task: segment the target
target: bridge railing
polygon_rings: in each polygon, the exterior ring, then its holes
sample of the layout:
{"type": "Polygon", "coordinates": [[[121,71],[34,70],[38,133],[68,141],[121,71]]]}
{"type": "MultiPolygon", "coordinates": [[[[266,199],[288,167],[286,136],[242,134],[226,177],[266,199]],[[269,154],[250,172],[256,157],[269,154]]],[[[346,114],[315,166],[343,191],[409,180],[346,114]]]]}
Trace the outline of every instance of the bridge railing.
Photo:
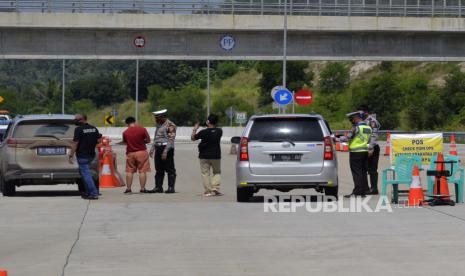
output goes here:
{"type": "MultiPolygon", "coordinates": [[[[284,13],[284,0],[190,0],[185,1],[169,0],[135,0],[131,1],[123,0],[50,0],[46,1],[34,0],[0,0],[0,12],[29,12],[50,13],[54,12],[77,13],[160,13],[199,14],[280,15],[284,13]]],[[[465,13],[465,0],[287,0],[288,15],[333,16],[386,16],[415,17],[463,17],[465,13]]]]}

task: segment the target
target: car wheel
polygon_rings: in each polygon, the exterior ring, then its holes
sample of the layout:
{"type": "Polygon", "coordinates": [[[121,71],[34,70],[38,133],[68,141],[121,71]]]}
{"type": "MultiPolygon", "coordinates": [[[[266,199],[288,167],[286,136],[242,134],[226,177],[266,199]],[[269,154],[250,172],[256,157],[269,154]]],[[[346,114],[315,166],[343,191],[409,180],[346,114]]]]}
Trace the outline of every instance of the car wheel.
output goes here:
{"type": "Polygon", "coordinates": [[[16,192],[16,188],[14,184],[15,183],[10,181],[6,181],[2,178],[4,177],[0,177],[0,184],[1,190],[3,194],[3,196],[14,196],[16,192]]]}
{"type": "Polygon", "coordinates": [[[336,198],[337,201],[338,199],[338,186],[333,186],[335,187],[325,187],[324,192],[325,192],[325,196],[332,196],[336,198]]]}
{"type": "Polygon", "coordinates": [[[253,194],[253,190],[250,188],[237,188],[237,202],[248,202],[250,198],[253,194]]]}

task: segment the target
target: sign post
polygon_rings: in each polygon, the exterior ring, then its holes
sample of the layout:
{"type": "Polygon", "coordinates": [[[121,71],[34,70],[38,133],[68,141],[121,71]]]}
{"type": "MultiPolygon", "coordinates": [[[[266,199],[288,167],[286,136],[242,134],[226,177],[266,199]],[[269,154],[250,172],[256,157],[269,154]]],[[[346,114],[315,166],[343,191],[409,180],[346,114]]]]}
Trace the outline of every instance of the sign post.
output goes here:
{"type": "Polygon", "coordinates": [[[227,108],[225,112],[228,117],[229,117],[230,121],[230,125],[232,128],[232,120],[234,117],[236,113],[236,112],[233,106],[231,106],[227,108]]]}

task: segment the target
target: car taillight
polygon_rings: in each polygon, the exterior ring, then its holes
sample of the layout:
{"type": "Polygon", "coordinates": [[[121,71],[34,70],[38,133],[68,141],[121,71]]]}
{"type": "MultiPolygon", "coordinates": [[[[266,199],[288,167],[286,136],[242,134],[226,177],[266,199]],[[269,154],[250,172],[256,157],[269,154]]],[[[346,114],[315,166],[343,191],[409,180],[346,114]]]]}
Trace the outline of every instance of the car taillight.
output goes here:
{"type": "Polygon", "coordinates": [[[7,138],[6,144],[10,146],[16,146],[18,143],[19,142],[15,139],[9,138],[8,140],[7,138]]]}
{"type": "Polygon", "coordinates": [[[333,146],[331,140],[331,136],[330,138],[329,136],[324,138],[324,160],[333,160],[334,156],[333,155],[333,146]]]}
{"type": "Polygon", "coordinates": [[[6,140],[6,144],[11,147],[14,147],[23,145],[27,144],[27,142],[23,142],[23,141],[12,138],[10,138],[6,140]]]}
{"type": "Polygon", "coordinates": [[[240,161],[249,161],[248,148],[248,139],[247,137],[243,137],[241,140],[240,145],[240,161]]]}

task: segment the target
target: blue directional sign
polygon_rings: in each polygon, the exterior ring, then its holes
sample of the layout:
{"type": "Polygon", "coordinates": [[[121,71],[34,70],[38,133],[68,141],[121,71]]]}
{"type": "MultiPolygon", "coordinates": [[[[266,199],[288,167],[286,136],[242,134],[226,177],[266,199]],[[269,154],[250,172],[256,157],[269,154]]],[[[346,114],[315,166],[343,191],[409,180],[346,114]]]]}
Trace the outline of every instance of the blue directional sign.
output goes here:
{"type": "Polygon", "coordinates": [[[289,90],[285,89],[280,89],[275,93],[274,98],[275,102],[280,105],[286,105],[292,102],[293,96],[291,92],[289,90]]]}

